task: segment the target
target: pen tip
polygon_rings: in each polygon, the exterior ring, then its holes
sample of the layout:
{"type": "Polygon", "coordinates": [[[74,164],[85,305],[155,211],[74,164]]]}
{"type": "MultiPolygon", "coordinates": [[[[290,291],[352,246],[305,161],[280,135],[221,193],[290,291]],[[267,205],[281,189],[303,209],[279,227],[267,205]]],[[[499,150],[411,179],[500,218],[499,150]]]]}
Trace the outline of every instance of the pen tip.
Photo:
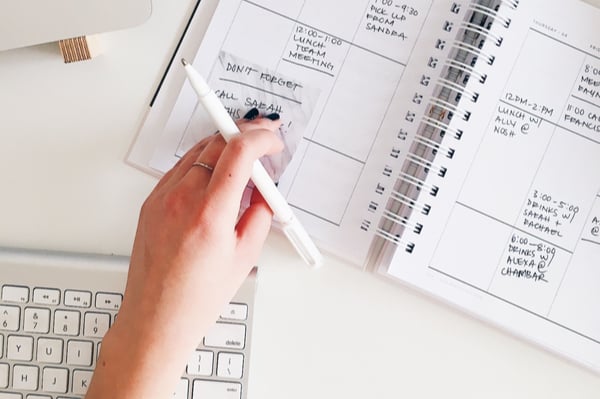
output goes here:
{"type": "Polygon", "coordinates": [[[188,65],[188,62],[184,59],[186,58],[182,58],[181,60],[181,64],[182,63],[184,67],[188,65]]]}

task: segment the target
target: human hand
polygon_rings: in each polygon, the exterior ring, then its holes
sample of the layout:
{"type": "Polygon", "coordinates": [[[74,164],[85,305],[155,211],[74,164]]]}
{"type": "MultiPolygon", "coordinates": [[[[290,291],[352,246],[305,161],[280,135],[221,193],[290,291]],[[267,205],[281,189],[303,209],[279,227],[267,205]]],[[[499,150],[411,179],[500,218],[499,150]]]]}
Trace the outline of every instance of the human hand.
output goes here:
{"type": "Polygon", "coordinates": [[[117,392],[110,390],[110,397],[169,397],[188,357],[255,265],[270,228],[272,213],[260,195],[255,192],[250,205],[238,219],[241,198],[250,176],[253,162],[261,156],[281,151],[282,144],[273,133],[280,123],[264,118],[239,121],[242,133],[226,144],[221,135],[211,136],[197,144],[159,182],[142,207],[131,260],[124,300],[116,322],[106,335],[88,398],[106,396],[97,380],[109,380],[117,392]],[[201,166],[193,166],[197,162],[215,166],[213,171],[201,166]],[[122,374],[125,368],[133,371],[134,375],[122,374]]]}

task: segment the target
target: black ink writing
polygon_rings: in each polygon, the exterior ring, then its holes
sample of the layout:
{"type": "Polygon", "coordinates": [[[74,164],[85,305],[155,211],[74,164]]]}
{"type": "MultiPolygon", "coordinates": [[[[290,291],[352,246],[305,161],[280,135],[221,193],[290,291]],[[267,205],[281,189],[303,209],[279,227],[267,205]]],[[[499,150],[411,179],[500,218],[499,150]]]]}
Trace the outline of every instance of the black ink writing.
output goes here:
{"type": "Polygon", "coordinates": [[[534,116],[511,106],[506,106],[499,103],[493,121],[493,132],[498,135],[509,138],[515,138],[521,135],[526,135],[530,133],[534,127],[538,127],[541,125],[542,119],[539,117],[534,116]]]}
{"type": "Polygon", "coordinates": [[[507,252],[500,270],[501,276],[530,280],[534,282],[548,282],[548,275],[557,251],[556,247],[541,241],[520,234],[514,233],[511,237],[508,246],[507,252]]]}
{"type": "Polygon", "coordinates": [[[555,198],[551,194],[534,189],[532,193],[528,199],[522,212],[522,226],[535,233],[540,233],[547,236],[554,237],[563,237],[563,229],[568,225],[572,224],[579,213],[581,209],[577,205],[555,198]]]}
{"type": "Polygon", "coordinates": [[[251,108],[257,108],[265,113],[265,114],[270,113],[277,113],[281,114],[284,112],[282,107],[278,104],[266,103],[265,102],[248,97],[246,97],[244,103],[244,107],[251,108]]]}
{"type": "Polygon", "coordinates": [[[554,113],[554,109],[550,107],[514,93],[508,92],[505,95],[505,100],[513,105],[527,109],[530,112],[543,116],[552,116],[554,113]]]}
{"type": "Polygon", "coordinates": [[[569,103],[563,116],[563,121],[568,127],[582,129],[585,131],[589,131],[597,133],[600,133],[600,111],[596,111],[595,109],[588,108],[582,102],[582,105],[577,105],[573,103],[569,103]]]}

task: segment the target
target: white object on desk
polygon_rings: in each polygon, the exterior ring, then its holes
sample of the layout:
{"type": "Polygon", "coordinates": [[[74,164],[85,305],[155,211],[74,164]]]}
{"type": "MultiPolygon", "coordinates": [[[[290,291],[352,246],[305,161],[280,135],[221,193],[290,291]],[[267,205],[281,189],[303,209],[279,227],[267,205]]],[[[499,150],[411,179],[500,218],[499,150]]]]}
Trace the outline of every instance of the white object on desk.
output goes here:
{"type": "Polygon", "coordinates": [[[152,8],[151,0],[55,0],[49,1],[27,0],[12,1],[2,0],[0,4],[0,51],[15,48],[97,33],[122,29],[140,24],[150,16],[152,8]]]}
{"type": "MultiPolygon", "coordinates": [[[[253,163],[252,180],[273,212],[276,219],[281,223],[281,229],[305,262],[312,267],[320,267],[323,260],[320,252],[300,222],[294,214],[291,208],[276,187],[273,181],[259,160],[253,163]]],[[[199,102],[203,105],[226,141],[230,140],[241,132],[214,92],[210,88],[202,76],[183,58],[181,60],[190,82],[198,97],[199,102]]]]}

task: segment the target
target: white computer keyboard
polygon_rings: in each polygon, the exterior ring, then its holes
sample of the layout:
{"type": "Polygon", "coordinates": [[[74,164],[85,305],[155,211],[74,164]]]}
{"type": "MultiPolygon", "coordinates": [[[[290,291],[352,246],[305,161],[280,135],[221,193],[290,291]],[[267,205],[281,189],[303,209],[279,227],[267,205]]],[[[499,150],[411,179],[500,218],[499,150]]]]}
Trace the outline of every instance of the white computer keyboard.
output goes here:
{"type": "MultiPolygon", "coordinates": [[[[90,383],[103,336],[114,321],[120,307],[126,279],[128,259],[124,257],[34,251],[0,248],[0,399],[60,399],[83,398],[90,383]]],[[[183,375],[173,397],[179,399],[242,399],[246,397],[256,275],[255,270],[244,284],[234,299],[223,311],[219,321],[204,338],[198,348],[191,354],[183,375]]]]}

